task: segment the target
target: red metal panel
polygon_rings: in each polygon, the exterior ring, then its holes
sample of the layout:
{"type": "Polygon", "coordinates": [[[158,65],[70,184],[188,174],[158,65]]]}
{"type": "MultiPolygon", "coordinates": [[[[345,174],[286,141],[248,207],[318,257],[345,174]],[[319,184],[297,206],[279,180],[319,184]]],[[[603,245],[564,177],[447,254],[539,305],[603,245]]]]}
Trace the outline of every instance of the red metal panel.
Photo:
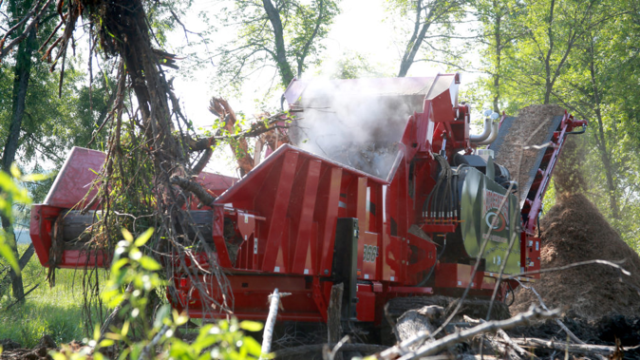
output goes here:
{"type": "MultiPolygon", "coordinates": [[[[427,152],[432,150],[432,138],[434,130],[434,123],[432,117],[433,110],[432,109],[432,101],[425,101],[424,112],[416,115],[417,123],[416,135],[417,145],[417,151],[427,152]]],[[[411,154],[411,158],[414,156],[411,154]]],[[[405,144],[408,145],[413,145],[411,144],[405,144]]],[[[406,155],[409,157],[409,154],[406,155]]]]}
{"type": "Polygon", "coordinates": [[[213,207],[214,211],[213,228],[212,230],[213,234],[213,240],[215,245],[219,263],[222,267],[231,268],[233,265],[230,260],[228,251],[224,237],[224,206],[215,204],[213,207]]]}
{"type": "Polygon", "coordinates": [[[363,276],[363,257],[365,241],[364,237],[368,226],[366,219],[366,199],[367,177],[359,177],[352,180],[348,187],[347,194],[347,207],[348,209],[347,216],[357,218],[358,222],[360,238],[358,242],[358,246],[357,267],[359,275],[363,276]]]}
{"type": "Polygon", "coordinates": [[[479,291],[485,291],[489,296],[495,285],[495,280],[482,271],[477,271],[472,280],[471,275],[473,271],[473,266],[464,264],[446,263],[440,263],[436,265],[435,274],[436,288],[456,288],[465,289],[471,282],[471,289],[479,291]]]}
{"type": "MultiPolygon", "coordinates": [[[[101,169],[106,156],[103,152],[77,147],[73,147],[68,157],[57,176],[44,202],[45,205],[54,206],[68,209],[72,208],[84,199],[86,194],[91,190],[91,185],[97,174],[101,169]]],[[[91,200],[97,191],[93,189],[85,201],[91,200]]],[[[84,201],[80,206],[84,205],[84,201]]]]}
{"type": "Polygon", "coordinates": [[[421,280],[423,275],[430,270],[435,263],[436,259],[436,248],[434,244],[411,234],[407,234],[407,245],[411,245],[409,248],[409,253],[407,258],[416,259],[416,262],[407,266],[408,279],[406,284],[416,284],[421,280]]]}
{"type": "Polygon", "coordinates": [[[291,152],[285,153],[280,169],[274,168],[270,174],[263,188],[265,199],[273,199],[272,203],[266,201],[261,205],[261,197],[255,198],[256,206],[265,210],[259,214],[267,217],[266,230],[266,238],[264,244],[264,253],[261,267],[263,271],[274,272],[286,272],[286,269],[279,269],[276,264],[278,253],[280,249],[282,236],[286,219],[286,215],[298,157],[298,152],[291,152]],[[267,192],[273,192],[272,196],[268,196],[267,192]]]}
{"type": "Polygon", "coordinates": [[[428,287],[419,287],[399,286],[389,286],[387,290],[388,293],[407,294],[427,294],[432,295],[434,292],[432,288],[428,287]]]}
{"type": "Polygon", "coordinates": [[[293,219],[298,219],[297,224],[294,220],[293,230],[294,236],[291,245],[293,247],[291,267],[293,273],[306,274],[310,275],[315,273],[317,266],[315,258],[310,259],[312,264],[307,264],[307,256],[309,253],[309,247],[317,244],[311,244],[311,233],[313,226],[313,217],[317,196],[317,192],[320,174],[321,162],[317,160],[312,160],[307,162],[306,167],[304,170],[305,176],[304,181],[300,180],[297,184],[302,185],[301,194],[301,199],[297,202],[293,202],[290,206],[290,214],[293,219]]]}
{"type": "Polygon", "coordinates": [[[378,234],[360,230],[358,264],[358,269],[360,269],[358,278],[362,280],[380,280],[377,276],[377,261],[380,256],[371,255],[376,251],[379,255],[381,249],[377,248],[378,244],[378,234]],[[366,245],[368,247],[366,256],[364,256],[365,251],[364,251],[366,245]]]}
{"type": "Polygon", "coordinates": [[[327,167],[323,175],[318,192],[318,200],[316,206],[314,218],[318,221],[318,242],[318,247],[320,251],[318,255],[320,258],[320,267],[318,270],[320,275],[329,275],[331,271],[335,238],[336,225],[340,195],[340,188],[342,176],[342,169],[335,167],[327,167]]]}
{"type": "Polygon", "coordinates": [[[375,319],[376,310],[375,306],[376,298],[371,285],[367,284],[357,284],[357,292],[358,302],[356,305],[356,312],[358,321],[373,322],[375,319]]]}
{"type": "Polygon", "coordinates": [[[59,268],[73,269],[86,267],[90,268],[94,267],[106,268],[110,266],[111,260],[111,254],[109,254],[104,250],[95,250],[91,251],[87,250],[64,250],[63,252],[62,261],[56,266],[59,268]]]}
{"type": "MultiPolygon", "coordinates": [[[[313,297],[314,293],[311,284],[306,281],[304,277],[270,275],[272,276],[249,275],[236,274],[228,277],[230,288],[233,294],[234,316],[257,320],[265,320],[268,313],[268,296],[277,287],[280,292],[292,294],[282,298],[282,307],[278,313],[278,320],[305,321],[323,321],[322,316],[313,297]]],[[[203,311],[202,296],[195,286],[188,281],[181,282],[181,278],[175,278],[174,283],[180,298],[184,300],[182,304],[174,302],[172,305],[180,310],[185,309],[189,303],[188,314],[193,317],[203,317],[224,318],[229,314],[217,312],[213,309],[207,313],[203,311]]],[[[209,295],[221,302],[222,295],[215,280],[200,275],[195,278],[203,285],[209,295]]]]}
{"type": "Polygon", "coordinates": [[[398,169],[397,176],[398,181],[393,183],[391,187],[396,186],[397,188],[395,203],[395,218],[397,225],[398,242],[397,243],[397,254],[398,258],[397,263],[399,269],[398,273],[401,282],[407,283],[407,276],[406,271],[408,255],[408,250],[406,242],[406,236],[409,225],[409,220],[408,213],[410,206],[410,199],[408,196],[408,168],[404,158],[398,169]]]}
{"type": "MultiPolygon", "coordinates": [[[[58,207],[43,205],[33,205],[31,213],[30,230],[30,234],[34,248],[42,266],[49,267],[49,254],[52,244],[52,239],[51,237],[54,223],[58,217],[64,210],[58,207]]],[[[56,266],[60,268],[80,268],[85,266],[92,267],[108,267],[112,256],[103,250],[65,249],[64,248],[61,258],[56,266]]]]}
{"type": "Polygon", "coordinates": [[[203,187],[217,196],[221,195],[225,191],[236,183],[238,180],[237,178],[216,174],[205,172],[201,172],[197,177],[196,181],[202,185],[203,187]]]}
{"type": "Polygon", "coordinates": [[[42,266],[48,267],[49,255],[49,251],[51,247],[51,240],[52,224],[58,216],[63,210],[62,208],[44,205],[34,205],[31,210],[30,231],[30,235],[36,253],[42,266]]]}

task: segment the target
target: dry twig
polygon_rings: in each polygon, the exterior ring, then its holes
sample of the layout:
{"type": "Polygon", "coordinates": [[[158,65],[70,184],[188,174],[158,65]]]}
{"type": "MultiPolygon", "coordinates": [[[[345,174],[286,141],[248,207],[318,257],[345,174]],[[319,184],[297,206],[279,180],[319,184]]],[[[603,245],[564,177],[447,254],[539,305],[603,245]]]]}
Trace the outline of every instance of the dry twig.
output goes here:
{"type": "Polygon", "coordinates": [[[446,336],[436,341],[425,344],[414,351],[406,351],[410,346],[425,340],[429,335],[425,332],[419,333],[413,338],[405,341],[381,353],[378,358],[383,359],[394,359],[399,356],[401,360],[405,360],[437,354],[453,345],[482,334],[495,331],[499,329],[507,329],[528,323],[532,320],[551,318],[558,316],[559,310],[549,311],[544,311],[536,307],[532,307],[531,309],[524,313],[519,314],[507,320],[486,322],[469,329],[457,332],[446,336]]]}

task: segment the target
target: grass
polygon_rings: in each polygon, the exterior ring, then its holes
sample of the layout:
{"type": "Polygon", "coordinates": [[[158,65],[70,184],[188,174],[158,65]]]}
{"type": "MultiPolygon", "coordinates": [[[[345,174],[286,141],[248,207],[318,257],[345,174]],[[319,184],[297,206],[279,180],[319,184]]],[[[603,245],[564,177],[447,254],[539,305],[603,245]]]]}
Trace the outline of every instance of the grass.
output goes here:
{"type": "MultiPolygon", "coordinates": [[[[34,347],[43,335],[50,335],[58,344],[67,343],[73,340],[79,341],[86,337],[88,333],[92,333],[93,329],[87,332],[83,324],[83,303],[82,286],[83,270],[61,269],[56,272],[56,287],[50,288],[47,279],[47,269],[41,266],[35,253],[23,271],[23,280],[25,292],[38,284],[41,285],[26,297],[24,304],[19,304],[7,309],[16,299],[6,294],[0,300],[0,339],[8,338],[19,343],[24,347],[34,347]]],[[[23,253],[28,245],[19,245],[19,252],[23,253]]],[[[101,283],[104,278],[105,272],[101,271],[101,283]]],[[[97,320],[98,317],[95,313],[92,317],[97,320]]]]}

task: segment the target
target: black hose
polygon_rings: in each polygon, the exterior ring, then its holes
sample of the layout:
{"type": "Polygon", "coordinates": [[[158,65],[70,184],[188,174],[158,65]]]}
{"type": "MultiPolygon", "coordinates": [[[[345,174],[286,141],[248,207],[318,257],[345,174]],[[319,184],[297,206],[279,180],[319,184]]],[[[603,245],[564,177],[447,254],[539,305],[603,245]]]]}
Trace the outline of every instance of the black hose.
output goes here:
{"type": "MultiPolygon", "coordinates": [[[[442,249],[439,255],[436,256],[436,260],[434,264],[425,278],[420,281],[421,282],[414,286],[417,287],[423,287],[432,275],[435,269],[435,268],[443,254],[446,248],[446,238],[445,236],[442,249]]],[[[436,251],[437,253],[437,248],[436,251]]]]}

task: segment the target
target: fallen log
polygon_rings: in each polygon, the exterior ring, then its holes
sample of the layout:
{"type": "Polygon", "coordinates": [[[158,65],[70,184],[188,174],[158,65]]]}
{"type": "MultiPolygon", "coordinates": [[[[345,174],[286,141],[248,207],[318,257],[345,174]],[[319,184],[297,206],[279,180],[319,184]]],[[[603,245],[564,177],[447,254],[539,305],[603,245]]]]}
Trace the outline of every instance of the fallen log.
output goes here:
{"type": "MultiPolygon", "coordinates": [[[[434,320],[440,317],[444,314],[444,308],[436,305],[429,305],[421,308],[407,311],[398,319],[395,328],[400,342],[402,342],[410,339],[419,333],[425,332],[431,334],[436,328],[433,324],[434,320]]],[[[416,348],[421,344],[417,343],[410,346],[411,350],[416,348]]]]}

